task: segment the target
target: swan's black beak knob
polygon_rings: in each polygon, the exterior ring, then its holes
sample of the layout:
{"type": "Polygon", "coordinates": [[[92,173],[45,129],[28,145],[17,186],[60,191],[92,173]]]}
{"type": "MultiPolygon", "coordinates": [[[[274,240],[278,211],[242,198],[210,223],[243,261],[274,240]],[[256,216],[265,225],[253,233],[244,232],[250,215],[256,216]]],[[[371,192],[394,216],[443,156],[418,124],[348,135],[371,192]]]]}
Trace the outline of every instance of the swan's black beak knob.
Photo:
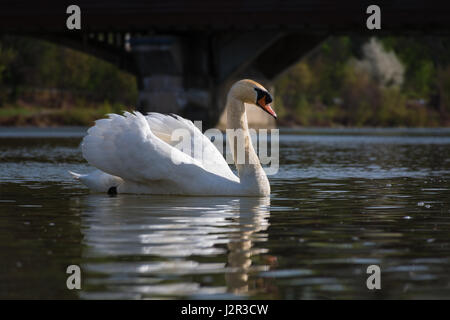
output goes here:
{"type": "Polygon", "coordinates": [[[270,104],[273,100],[272,97],[269,92],[266,91],[258,88],[255,88],[255,89],[257,93],[256,105],[260,107],[276,119],[277,119],[277,116],[275,112],[272,108],[270,104]]]}

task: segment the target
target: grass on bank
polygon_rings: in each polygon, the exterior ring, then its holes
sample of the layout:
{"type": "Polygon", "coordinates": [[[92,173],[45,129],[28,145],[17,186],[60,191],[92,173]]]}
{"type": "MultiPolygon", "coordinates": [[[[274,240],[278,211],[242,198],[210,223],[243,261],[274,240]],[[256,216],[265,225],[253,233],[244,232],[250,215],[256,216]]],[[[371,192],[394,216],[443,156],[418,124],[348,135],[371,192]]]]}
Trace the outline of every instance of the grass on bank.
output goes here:
{"type": "Polygon", "coordinates": [[[95,120],[105,117],[106,114],[111,113],[121,113],[124,111],[130,111],[131,108],[122,106],[117,104],[111,104],[106,102],[97,106],[76,106],[58,109],[52,108],[46,108],[38,106],[18,105],[7,105],[0,108],[0,126],[37,126],[41,127],[50,126],[89,126],[93,125],[95,120]]]}

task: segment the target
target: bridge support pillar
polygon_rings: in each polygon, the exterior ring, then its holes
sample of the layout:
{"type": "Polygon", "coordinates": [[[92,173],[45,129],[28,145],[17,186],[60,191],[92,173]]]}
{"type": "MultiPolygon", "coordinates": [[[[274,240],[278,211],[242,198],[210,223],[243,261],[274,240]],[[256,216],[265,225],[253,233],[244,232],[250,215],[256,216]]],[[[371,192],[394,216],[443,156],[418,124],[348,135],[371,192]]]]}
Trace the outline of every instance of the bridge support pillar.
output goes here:
{"type": "Polygon", "coordinates": [[[180,37],[156,36],[154,37],[142,37],[131,39],[130,44],[136,66],[139,87],[138,110],[144,112],[174,113],[190,119],[203,120],[206,126],[212,126],[218,117],[213,115],[215,107],[214,90],[214,84],[210,77],[208,67],[207,44],[204,37],[180,37]]]}
{"type": "MultiPolygon", "coordinates": [[[[282,71],[322,41],[322,35],[307,36],[295,33],[262,32],[243,32],[210,34],[201,31],[174,36],[164,36],[160,35],[130,38],[130,47],[135,66],[135,72],[138,78],[139,92],[138,111],[145,112],[175,113],[189,119],[203,121],[203,129],[217,125],[223,111],[227,92],[234,81],[244,78],[259,80],[270,89],[270,82],[282,71]]],[[[274,122],[258,109],[248,108],[253,114],[249,119],[253,126],[270,127],[274,122]]],[[[223,117],[220,125],[224,126],[223,117]]]]}

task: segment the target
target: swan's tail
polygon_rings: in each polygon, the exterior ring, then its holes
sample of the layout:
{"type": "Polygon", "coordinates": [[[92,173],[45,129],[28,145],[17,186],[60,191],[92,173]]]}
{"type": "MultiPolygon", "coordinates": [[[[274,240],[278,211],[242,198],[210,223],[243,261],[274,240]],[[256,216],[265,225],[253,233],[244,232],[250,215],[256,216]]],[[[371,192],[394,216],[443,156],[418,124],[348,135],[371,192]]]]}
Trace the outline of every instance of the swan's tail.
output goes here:
{"type": "Polygon", "coordinates": [[[75,179],[80,181],[89,188],[92,192],[108,192],[112,188],[116,188],[124,182],[120,177],[113,176],[99,170],[97,170],[87,174],[81,174],[70,171],[68,171],[75,179]]]}
{"type": "Polygon", "coordinates": [[[79,180],[82,175],[71,171],[69,170],[68,172],[71,174],[74,179],[79,180]]]}

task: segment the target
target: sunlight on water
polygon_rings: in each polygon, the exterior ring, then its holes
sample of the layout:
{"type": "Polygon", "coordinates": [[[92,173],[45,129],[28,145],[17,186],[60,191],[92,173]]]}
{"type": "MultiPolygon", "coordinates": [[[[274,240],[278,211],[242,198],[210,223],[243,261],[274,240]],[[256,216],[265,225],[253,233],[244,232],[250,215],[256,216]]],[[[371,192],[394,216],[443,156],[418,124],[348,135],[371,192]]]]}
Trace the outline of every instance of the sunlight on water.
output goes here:
{"type": "Polygon", "coordinates": [[[442,129],[387,130],[321,129],[286,130],[280,137],[280,172],[271,178],[272,198],[180,197],[132,195],[109,196],[90,194],[85,187],[72,180],[67,171],[86,172],[92,169],[83,161],[79,145],[85,129],[2,129],[0,133],[0,225],[0,298],[121,298],[130,299],[153,298],[266,298],[270,299],[347,298],[450,298],[450,131],[442,129]],[[66,287],[66,267],[71,264],[81,265],[82,273],[82,291],[69,291],[66,287]],[[366,288],[366,267],[372,264],[380,265],[382,274],[382,290],[374,292],[366,288]]]}

